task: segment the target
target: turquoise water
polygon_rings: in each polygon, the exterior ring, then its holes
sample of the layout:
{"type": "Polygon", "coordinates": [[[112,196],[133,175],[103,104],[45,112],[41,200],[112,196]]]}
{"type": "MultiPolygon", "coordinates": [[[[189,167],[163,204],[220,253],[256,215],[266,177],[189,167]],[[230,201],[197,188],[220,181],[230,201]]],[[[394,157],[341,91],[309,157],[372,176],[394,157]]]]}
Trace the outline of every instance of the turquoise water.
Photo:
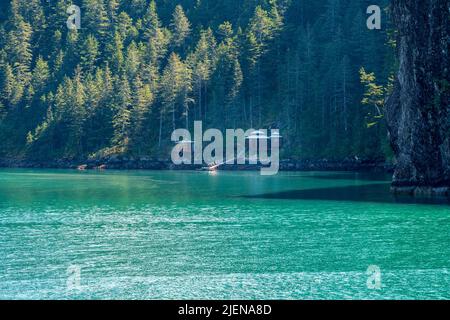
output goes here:
{"type": "Polygon", "coordinates": [[[206,172],[80,172],[60,170],[0,170],[0,299],[94,299],[413,299],[450,298],[450,206],[443,200],[428,201],[394,197],[389,194],[389,177],[349,173],[282,173],[273,177],[262,177],[256,172],[220,172],[213,175],[206,172]],[[369,289],[366,271],[371,264],[380,268],[380,289],[369,289]],[[73,279],[73,268],[79,271],[79,287],[68,286],[68,279],[73,279]]]}

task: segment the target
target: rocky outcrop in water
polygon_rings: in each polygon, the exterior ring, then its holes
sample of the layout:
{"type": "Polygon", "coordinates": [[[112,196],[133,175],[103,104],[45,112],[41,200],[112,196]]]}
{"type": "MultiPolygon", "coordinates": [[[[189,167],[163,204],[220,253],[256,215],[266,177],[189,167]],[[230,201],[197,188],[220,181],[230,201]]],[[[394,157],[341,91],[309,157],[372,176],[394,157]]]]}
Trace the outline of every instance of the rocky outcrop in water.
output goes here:
{"type": "Polygon", "coordinates": [[[450,83],[449,73],[450,69],[449,52],[450,30],[449,0],[392,0],[392,14],[394,23],[398,32],[397,37],[397,54],[399,65],[399,70],[392,95],[388,98],[386,107],[388,127],[392,146],[396,157],[396,164],[392,186],[394,192],[409,193],[448,194],[450,189],[449,109],[450,83]]]}

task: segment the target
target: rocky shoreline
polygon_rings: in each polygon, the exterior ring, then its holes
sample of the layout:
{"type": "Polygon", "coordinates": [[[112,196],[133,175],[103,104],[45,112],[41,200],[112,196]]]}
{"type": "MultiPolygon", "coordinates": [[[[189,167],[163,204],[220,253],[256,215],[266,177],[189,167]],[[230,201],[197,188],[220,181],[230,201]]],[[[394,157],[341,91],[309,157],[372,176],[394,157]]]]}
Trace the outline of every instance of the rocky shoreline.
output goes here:
{"type": "MultiPolygon", "coordinates": [[[[112,156],[108,158],[81,160],[72,160],[62,159],[50,161],[44,161],[9,159],[0,159],[0,167],[9,168],[37,168],[60,169],[77,169],[88,170],[95,169],[126,170],[196,170],[201,168],[201,165],[174,165],[170,160],[162,159],[154,159],[147,157],[112,156]]],[[[321,160],[293,160],[288,159],[280,161],[280,171],[364,171],[389,173],[393,171],[393,165],[384,161],[351,159],[335,160],[319,159],[321,160]]],[[[261,166],[255,165],[227,165],[221,167],[220,170],[259,170],[261,166]]]]}

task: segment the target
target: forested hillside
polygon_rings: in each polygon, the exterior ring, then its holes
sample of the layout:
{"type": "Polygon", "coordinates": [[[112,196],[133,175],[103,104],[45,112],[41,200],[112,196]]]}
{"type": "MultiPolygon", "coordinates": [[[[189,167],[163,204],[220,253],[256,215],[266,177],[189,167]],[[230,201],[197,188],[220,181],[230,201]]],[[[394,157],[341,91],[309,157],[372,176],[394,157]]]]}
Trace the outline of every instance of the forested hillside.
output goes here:
{"type": "MultiPolygon", "coordinates": [[[[54,0],[10,0],[0,4],[0,157],[40,160],[53,159],[77,159],[114,154],[144,155],[157,158],[168,158],[171,146],[170,136],[173,128],[192,127],[194,120],[203,120],[205,128],[279,128],[283,136],[281,157],[302,159],[385,158],[389,153],[382,110],[378,110],[377,99],[382,95],[393,67],[393,51],[389,44],[388,17],[383,13],[383,30],[368,30],[366,9],[374,1],[358,0],[228,0],[224,1],[210,0],[86,0],[82,1],[54,0]],[[66,25],[67,9],[72,2],[81,7],[81,30],[69,30],[66,25]],[[363,66],[366,71],[361,84],[360,70],[363,66]],[[369,95],[363,95],[369,87],[369,95]]],[[[381,7],[386,8],[387,1],[379,1],[381,7]]]]}

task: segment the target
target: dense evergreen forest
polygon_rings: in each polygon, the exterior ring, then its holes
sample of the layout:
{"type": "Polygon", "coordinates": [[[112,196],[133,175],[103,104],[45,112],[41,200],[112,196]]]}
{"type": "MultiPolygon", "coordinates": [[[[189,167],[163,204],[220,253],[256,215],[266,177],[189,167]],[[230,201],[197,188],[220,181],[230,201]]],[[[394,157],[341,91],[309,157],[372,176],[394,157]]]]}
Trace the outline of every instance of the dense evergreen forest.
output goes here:
{"type": "MultiPolygon", "coordinates": [[[[279,128],[283,136],[281,157],[297,159],[334,159],[355,158],[384,159],[390,155],[383,118],[382,102],[394,65],[387,13],[383,11],[382,30],[368,30],[366,9],[374,1],[358,0],[225,0],[87,0],[79,1],[57,0],[11,0],[0,3],[0,158],[32,159],[39,161],[50,159],[79,159],[119,154],[169,158],[171,146],[170,136],[173,128],[192,127],[194,120],[203,120],[204,128],[279,128]],[[68,16],[67,9],[72,2],[81,8],[81,30],[69,30],[66,25],[68,16]]],[[[388,1],[377,1],[384,10],[388,1]]]]}

